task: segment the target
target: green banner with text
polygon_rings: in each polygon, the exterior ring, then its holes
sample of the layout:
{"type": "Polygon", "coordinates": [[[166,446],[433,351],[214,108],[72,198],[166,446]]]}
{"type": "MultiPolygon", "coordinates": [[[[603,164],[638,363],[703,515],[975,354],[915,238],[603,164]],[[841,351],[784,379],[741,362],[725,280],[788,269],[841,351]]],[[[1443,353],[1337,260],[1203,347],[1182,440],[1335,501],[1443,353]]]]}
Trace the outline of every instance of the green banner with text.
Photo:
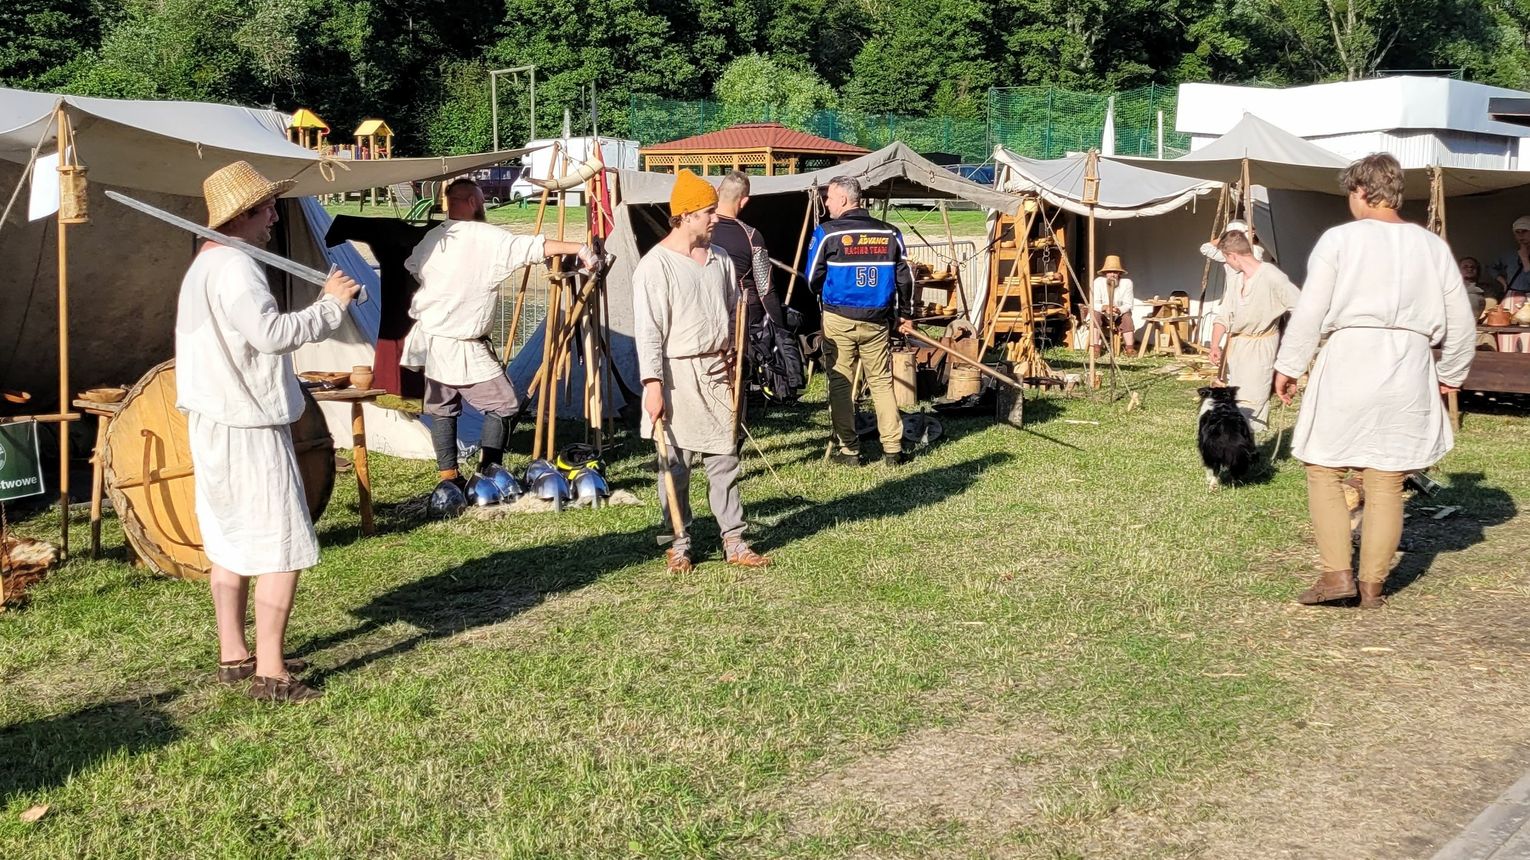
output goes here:
{"type": "Polygon", "coordinates": [[[44,493],[43,473],[39,454],[37,424],[30,422],[0,425],[0,501],[8,501],[44,493]]]}

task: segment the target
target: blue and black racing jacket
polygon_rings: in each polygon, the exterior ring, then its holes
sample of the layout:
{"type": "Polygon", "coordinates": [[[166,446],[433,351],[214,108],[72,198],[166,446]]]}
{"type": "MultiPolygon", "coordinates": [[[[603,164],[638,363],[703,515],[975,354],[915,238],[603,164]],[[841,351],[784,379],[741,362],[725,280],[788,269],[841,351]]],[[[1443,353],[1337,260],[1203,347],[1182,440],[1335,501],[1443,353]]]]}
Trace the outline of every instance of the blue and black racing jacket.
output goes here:
{"type": "Polygon", "coordinates": [[[870,216],[864,208],[856,208],[819,225],[814,232],[808,253],[809,266],[807,270],[810,285],[820,297],[824,311],[857,321],[882,322],[891,320],[895,314],[900,317],[910,317],[914,280],[912,268],[906,258],[901,233],[889,224],[870,216]]]}

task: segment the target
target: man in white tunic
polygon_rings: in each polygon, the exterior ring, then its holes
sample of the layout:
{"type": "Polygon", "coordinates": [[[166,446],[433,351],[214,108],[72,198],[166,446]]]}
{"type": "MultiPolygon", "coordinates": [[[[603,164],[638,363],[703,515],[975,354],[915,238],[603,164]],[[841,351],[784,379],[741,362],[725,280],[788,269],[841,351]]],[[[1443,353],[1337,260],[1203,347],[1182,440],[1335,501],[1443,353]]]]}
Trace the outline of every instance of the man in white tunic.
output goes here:
{"type": "Polygon", "coordinates": [[[404,265],[420,284],[408,312],[416,322],[405,339],[401,366],[422,369],[425,377],[424,413],[431,416],[433,445],[441,478],[465,484],[458,470],[457,425],[464,401],[483,414],[479,471],[501,463],[511,417],[519,409],[519,399],[489,341],[499,302],[499,286],[516,270],[554,255],[577,254],[587,267],[595,259],[587,245],[516,234],[486,223],[483,191],[469,178],[454,180],[446,190],[448,220],[426,233],[404,265]]]}
{"type": "MultiPolygon", "coordinates": [[[[322,695],[290,675],[302,669],[300,661],[284,661],[283,641],[300,571],[315,565],[319,554],[288,426],[302,415],[304,403],[289,355],[300,346],[327,338],[341,325],[345,309],[360,287],[335,269],[317,301],[302,310],[281,314],[266,281],[264,267],[244,251],[205,241],[183,280],[179,294],[176,329],[177,407],[187,415],[195,490],[195,510],[205,552],[211,563],[210,583],[220,644],[219,680],[232,683],[254,676],[249,695],[264,700],[302,702],[322,695]],[[252,658],[244,635],[250,578],[255,576],[256,652],[252,658]]],[[[277,217],[275,198],[295,183],[269,181],[243,160],[215,172],[203,184],[211,228],[258,246],[268,242],[277,217]]]]}
{"type": "MultiPolygon", "coordinates": [[[[726,562],[746,567],[765,567],[770,561],[752,550],[744,540],[745,522],[739,492],[740,463],[736,441],[733,386],[734,366],[733,332],[739,286],[727,251],[711,244],[718,198],[714,187],[689,171],[678,173],[670,201],[670,233],[640,260],[633,273],[635,333],[639,368],[644,387],[642,437],[653,439],[656,421],[662,418],[668,461],[660,464],[673,476],[683,528],[667,551],[667,569],[682,573],[691,571],[690,455],[700,453],[708,482],[708,498],[722,535],[726,562]]],[[[659,489],[661,508],[668,510],[668,494],[660,472],[659,489]]]]}
{"type": "Polygon", "coordinates": [[[1474,354],[1475,327],[1463,281],[1447,244],[1428,230],[1401,220],[1404,176],[1395,157],[1376,153],[1351,164],[1340,177],[1355,221],[1326,231],[1311,252],[1307,278],[1276,359],[1275,390],[1289,404],[1300,377],[1317,354],[1293,434],[1293,454],[1307,465],[1309,507],[1324,573],[1297,601],[1315,604],[1354,597],[1357,591],[1351,560],[1350,524],[1341,484],[1346,472],[1356,469],[1363,478],[1365,502],[1359,562],[1360,606],[1383,606],[1383,586],[1403,528],[1403,478],[1440,461],[1454,443],[1441,395],[1457,390],[1467,374],[1474,354]],[[1438,344],[1442,351],[1437,363],[1431,349],[1438,344]]]}
{"type": "Polygon", "coordinates": [[[1115,326],[1120,331],[1124,352],[1131,356],[1135,351],[1135,326],[1132,313],[1135,302],[1134,284],[1127,274],[1118,255],[1108,255],[1092,285],[1093,293],[1092,330],[1095,334],[1091,346],[1095,354],[1099,355],[1103,339],[1108,336],[1108,327],[1115,326]]]}
{"type": "Polygon", "coordinates": [[[1227,384],[1238,387],[1237,400],[1239,407],[1255,431],[1266,430],[1275,358],[1279,343],[1281,319],[1296,305],[1301,293],[1285,274],[1271,263],[1260,261],[1255,255],[1255,248],[1243,233],[1228,232],[1222,238],[1218,246],[1228,265],[1241,275],[1235,282],[1230,281],[1222,300],[1212,334],[1210,360],[1220,365],[1225,348],[1227,384]]]}

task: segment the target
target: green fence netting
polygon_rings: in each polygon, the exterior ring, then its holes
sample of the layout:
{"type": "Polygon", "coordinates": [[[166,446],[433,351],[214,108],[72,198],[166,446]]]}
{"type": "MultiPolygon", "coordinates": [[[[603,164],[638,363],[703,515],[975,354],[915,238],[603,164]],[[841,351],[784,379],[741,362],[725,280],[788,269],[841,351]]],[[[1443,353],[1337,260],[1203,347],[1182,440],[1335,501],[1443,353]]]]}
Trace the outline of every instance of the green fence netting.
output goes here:
{"type": "MultiPolygon", "coordinates": [[[[897,139],[919,152],[953,153],[969,164],[985,162],[998,142],[1028,157],[1051,158],[1100,146],[1109,94],[1075,92],[1051,87],[1011,87],[990,89],[984,118],[965,118],[872,114],[846,110],[788,111],[772,106],[740,106],[707,100],[685,101],[638,95],[631,97],[628,118],[631,135],[643,145],[667,142],[747,122],[776,122],[831,139],[875,150],[897,139]]],[[[1116,94],[1115,142],[1117,154],[1157,156],[1157,112],[1164,112],[1163,158],[1175,157],[1189,151],[1189,137],[1174,132],[1176,89],[1168,87],[1150,86],[1116,94]]]]}

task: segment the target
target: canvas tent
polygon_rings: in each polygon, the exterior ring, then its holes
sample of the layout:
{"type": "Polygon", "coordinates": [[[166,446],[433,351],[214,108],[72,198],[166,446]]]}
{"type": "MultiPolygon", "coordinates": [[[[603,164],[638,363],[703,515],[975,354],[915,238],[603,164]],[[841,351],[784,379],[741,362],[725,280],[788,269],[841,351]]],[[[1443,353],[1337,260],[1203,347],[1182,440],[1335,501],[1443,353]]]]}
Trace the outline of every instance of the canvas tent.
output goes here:
{"type": "MultiPolygon", "coordinates": [[[[1209,236],[1222,183],[1170,175],[1103,158],[1099,162],[1099,202],[1094,208],[1097,221],[1096,239],[1098,255],[1120,254],[1132,280],[1138,304],[1132,317],[1140,326],[1151,310],[1144,299],[1165,298],[1178,289],[1191,295],[1193,312],[1200,313],[1198,302],[1204,266],[1198,248],[1209,236]]],[[[1000,145],[994,151],[997,188],[1010,193],[1035,196],[1064,213],[1075,270],[1082,279],[1088,266],[1084,224],[1092,208],[1083,202],[1086,155],[1044,160],[1028,159],[1000,145]]],[[[1214,310],[1221,296],[1221,275],[1213,274],[1206,296],[1207,312],[1214,310]]]]}
{"type": "MultiPolygon", "coordinates": [[[[61,105],[71,123],[80,160],[89,168],[91,223],[69,227],[70,389],[135,382],[147,369],[171,356],[178,284],[197,247],[193,235],[127,210],[103,196],[109,187],[194,221],[205,222],[206,210],[199,196],[202,179],[221,166],[243,158],[272,179],[295,179],[299,184],[280,205],[281,220],[270,248],[321,271],[336,262],[377,292],[376,275],[348,245],[326,251],[321,242],[329,217],[310,195],[363,189],[402,181],[451,175],[522,154],[520,150],[466,156],[337,163],[286,140],[286,116],[277,112],[211,104],[93,99],[0,89],[0,186],[6,197],[23,182],[34,147],[45,155],[55,150],[54,113],[61,105]]],[[[34,391],[40,408],[56,406],[58,355],[57,236],[52,219],[28,222],[25,191],[0,229],[0,380],[7,387],[34,391]]],[[[303,348],[293,357],[299,368],[342,369],[370,363],[378,322],[376,299],[352,306],[349,322],[333,340],[303,348]]],[[[368,408],[369,438],[377,450],[427,457],[430,443],[420,424],[394,412],[368,408]]],[[[272,290],[286,306],[303,306],[314,299],[318,288],[271,270],[272,290]]],[[[325,407],[333,435],[343,442],[349,438],[349,419],[343,404],[325,407]]]]}
{"type": "MultiPolygon", "coordinates": [[[[964,200],[982,208],[1014,214],[1020,205],[1019,198],[972,182],[918,155],[899,141],[884,148],[824,170],[787,176],[751,177],[751,196],[743,219],[761,232],[775,259],[792,262],[812,195],[821,192],[835,176],[850,176],[860,181],[868,207],[883,199],[964,200]]],[[[606,249],[617,257],[607,279],[613,362],[622,382],[631,392],[639,389],[632,323],[632,272],[641,256],[667,233],[667,205],[674,175],[621,170],[614,171],[616,191],[615,225],[606,249]]],[[[510,364],[510,376],[523,391],[541,363],[540,331],[520,350],[510,364]]],[[[799,278],[792,304],[804,313],[807,327],[816,326],[818,311],[814,297],[799,278]]],[[[559,401],[566,416],[581,402],[582,369],[573,371],[574,391],[559,401]]],[[[614,409],[622,404],[619,385],[605,391],[605,402],[614,409]]],[[[773,284],[784,293],[790,276],[778,271],[773,284]]]]}

